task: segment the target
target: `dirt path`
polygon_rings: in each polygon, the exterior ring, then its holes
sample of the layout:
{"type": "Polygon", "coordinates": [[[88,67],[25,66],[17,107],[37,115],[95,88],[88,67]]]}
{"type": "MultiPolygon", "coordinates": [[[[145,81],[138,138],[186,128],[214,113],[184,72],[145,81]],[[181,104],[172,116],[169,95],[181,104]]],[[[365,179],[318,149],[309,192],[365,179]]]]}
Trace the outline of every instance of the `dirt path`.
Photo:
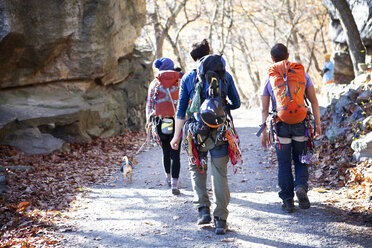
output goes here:
{"type": "Polygon", "coordinates": [[[185,153],[182,153],[180,183],[181,195],[173,196],[165,183],[161,160],[161,150],[157,146],[140,154],[137,159],[139,163],[134,168],[134,184],[124,186],[121,174],[117,172],[114,182],[88,189],[84,195],[76,202],[77,210],[70,213],[73,226],[72,230],[68,229],[63,232],[64,238],[63,247],[372,247],[372,228],[342,221],[345,220],[321,203],[326,196],[314,191],[308,193],[313,206],[307,210],[299,209],[296,202],[296,211],[290,215],[281,211],[277,185],[276,168],[267,162],[268,152],[261,149],[258,138],[254,135],[258,123],[253,119],[260,119],[258,111],[234,113],[242,144],[244,163],[234,176],[230,164],[228,169],[231,200],[229,207],[230,214],[228,219],[229,231],[226,235],[216,237],[212,225],[196,226],[197,212],[192,203],[192,191],[185,153]]]}

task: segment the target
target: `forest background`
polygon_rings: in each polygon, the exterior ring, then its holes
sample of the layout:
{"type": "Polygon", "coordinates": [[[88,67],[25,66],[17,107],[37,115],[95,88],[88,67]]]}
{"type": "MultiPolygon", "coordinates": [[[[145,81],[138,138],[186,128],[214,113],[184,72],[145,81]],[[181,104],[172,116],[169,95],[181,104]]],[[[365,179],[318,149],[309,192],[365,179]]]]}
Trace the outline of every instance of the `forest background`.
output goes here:
{"type": "Polygon", "coordinates": [[[227,69],[233,76],[244,105],[248,107],[254,107],[259,105],[259,90],[261,82],[265,79],[268,67],[271,63],[270,50],[273,45],[279,42],[288,46],[291,61],[302,63],[315,84],[316,88],[319,92],[321,85],[321,77],[320,72],[324,62],[324,54],[331,52],[331,41],[328,34],[329,16],[327,10],[321,0],[294,1],[290,0],[270,0],[253,1],[231,0],[204,0],[200,1],[186,0],[177,1],[157,0],[147,0],[147,22],[142,33],[142,38],[138,39],[141,45],[146,45],[151,47],[156,58],[164,57],[170,57],[186,72],[194,68],[194,63],[189,53],[192,44],[206,38],[210,43],[213,53],[222,53],[227,62],[227,69]]]}

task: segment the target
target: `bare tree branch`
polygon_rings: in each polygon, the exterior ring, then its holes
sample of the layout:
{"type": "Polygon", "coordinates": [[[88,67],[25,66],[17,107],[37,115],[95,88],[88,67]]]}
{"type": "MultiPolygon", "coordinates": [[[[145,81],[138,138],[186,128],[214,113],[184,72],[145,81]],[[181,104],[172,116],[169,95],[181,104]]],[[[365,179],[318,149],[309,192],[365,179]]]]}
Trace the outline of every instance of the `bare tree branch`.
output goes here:
{"type": "Polygon", "coordinates": [[[209,26],[209,30],[208,34],[210,47],[211,53],[213,53],[213,41],[212,37],[213,31],[217,17],[219,6],[217,1],[215,7],[213,14],[212,19],[209,26]]]}
{"type": "Polygon", "coordinates": [[[168,34],[169,30],[171,26],[174,22],[177,16],[182,9],[185,5],[187,0],[182,0],[172,8],[171,9],[171,14],[164,25],[161,25],[160,21],[159,20],[159,8],[157,3],[156,0],[153,1],[155,1],[154,6],[154,19],[153,17],[154,26],[156,41],[156,47],[155,58],[157,58],[162,57],[164,40],[168,34]]]}
{"type": "Polygon", "coordinates": [[[311,49],[310,50],[310,45],[306,38],[304,34],[299,34],[300,37],[304,43],[305,43],[306,47],[310,53],[310,57],[308,65],[306,71],[308,73],[310,69],[312,61],[314,60],[314,64],[317,71],[320,72],[321,70],[321,69],[314,53],[316,45],[316,39],[318,34],[323,28],[327,17],[324,15],[319,27],[314,33],[313,38],[311,49]]]}
{"type": "Polygon", "coordinates": [[[245,12],[246,16],[248,19],[253,25],[257,31],[259,35],[262,40],[267,46],[270,50],[271,48],[271,47],[267,40],[266,39],[263,35],[260,29],[256,24],[252,17],[252,16],[244,7],[241,1],[240,0],[240,5],[243,11],[245,12]]]}
{"type": "Polygon", "coordinates": [[[220,53],[223,54],[226,47],[227,42],[230,36],[233,25],[233,16],[234,12],[232,7],[232,3],[231,0],[229,0],[229,6],[227,11],[223,11],[223,15],[224,17],[222,20],[226,17],[225,16],[229,18],[230,22],[228,27],[227,28],[227,33],[225,37],[224,36],[224,21],[221,23],[222,32],[221,43],[220,53]]]}

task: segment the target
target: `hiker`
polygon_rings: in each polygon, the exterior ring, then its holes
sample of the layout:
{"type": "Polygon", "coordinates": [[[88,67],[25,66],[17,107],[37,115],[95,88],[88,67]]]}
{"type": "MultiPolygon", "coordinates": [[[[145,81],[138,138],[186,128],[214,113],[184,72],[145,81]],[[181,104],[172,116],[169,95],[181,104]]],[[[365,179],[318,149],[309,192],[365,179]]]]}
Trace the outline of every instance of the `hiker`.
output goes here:
{"type": "Polygon", "coordinates": [[[321,90],[321,95],[322,97],[326,97],[326,99],[330,97],[331,93],[334,83],[334,77],[333,73],[334,69],[334,65],[332,61],[330,61],[330,59],[331,55],[327,53],[327,54],[324,55],[325,63],[321,72],[322,78],[322,82],[323,82],[321,90]]]}
{"type": "Polygon", "coordinates": [[[156,77],[149,85],[146,109],[147,128],[157,143],[161,146],[163,155],[162,159],[166,178],[166,183],[171,189],[172,194],[179,195],[178,182],[180,171],[180,150],[173,150],[170,145],[170,142],[174,134],[174,115],[175,117],[179,88],[179,79],[180,73],[174,70],[174,62],[168,58],[161,58],[154,61],[153,66],[156,70],[156,77]]]}
{"type": "Polygon", "coordinates": [[[179,79],[181,80],[184,74],[184,73],[180,67],[177,67],[173,69],[179,73],[179,79]]]}
{"type": "Polygon", "coordinates": [[[297,104],[297,101],[304,102],[305,95],[310,102],[312,111],[315,121],[315,129],[317,135],[321,135],[320,116],[319,107],[313,83],[301,64],[288,62],[289,53],[285,45],[278,43],[271,48],[271,56],[274,63],[269,70],[269,76],[264,83],[261,100],[262,102],[262,119],[264,130],[261,143],[264,148],[267,148],[270,140],[266,130],[266,122],[269,116],[269,112],[270,98],[272,101],[273,112],[277,115],[271,116],[270,137],[276,134],[275,146],[278,162],[278,182],[280,189],[279,196],[283,201],[282,209],[289,213],[294,212],[294,190],[295,192],[301,209],[307,209],[311,206],[307,195],[308,187],[308,159],[310,155],[308,151],[314,143],[310,143],[312,130],[309,119],[309,114],[304,103],[297,104]],[[295,170],[295,179],[293,179],[292,168],[292,161],[293,159],[295,170]],[[289,101],[289,96],[294,101],[289,101]]]}
{"type": "Polygon", "coordinates": [[[334,83],[333,70],[334,72],[334,65],[332,61],[330,61],[331,54],[326,54],[324,55],[325,63],[321,72],[322,77],[323,81],[323,85],[331,84],[334,83]]]}
{"type": "Polygon", "coordinates": [[[181,83],[180,96],[175,123],[175,133],[171,143],[172,149],[179,150],[181,131],[185,123],[193,126],[199,131],[206,131],[205,136],[197,134],[193,135],[189,132],[183,138],[186,144],[186,139],[188,139],[188,149],[192,151],[195,147],[194,153],[198,161],[194,161],[190,160],[189,165],[194,196],[194,202],[198,209],[199,217],[197,222],[199,225],[211,223],[210,209],[211,203],[209,199],[207,187],[207,154],[209,150],[211,158],[211,167],[213,196],[216,206],[213,212],[215,228],[215,234],[225,234],[227,230],[228,205],[230,200],[230,195],[227,177],[227,164],[229,160],[228,151],[228,145],[226,141],[217,141],[216,137],[220,129],[215,127],[218,125],[223,125],[225,120],[223,116],[225,109],[231,110],[239,108],[241,103],[240,99],[233,80],[230,74],[224,71],[225,63],[221,55],[210,55],[210,49],[208,41],[205,38],[203,41],[193,44],[190,54],[192,58],[197,64],[202,65],[197,70],[193,70],[183,76],[181,83]],[[205,84],[198,80],[198,72],[203,66],[202,62],[207,60],[211,62],[214,60],[221,63],[221,74],[214,77],[221,77],[220,82],[225,87],[221,88],[224,93],[225,108],[221,110],[222,106],[216,101],[210,101],[205,99],[208,90],[205,84]],[[197,102],[193,97],[200,98],[200,114],[196,113],[186,121],[186,112],[189,106],[189,101],[197,102]],[[200,93],[195,94],[196,86],[197,82],[200,82],[200,93]],[[203,137],[203,141],[197,144],[191,142],[198,138],[203,137]],[[212,123],[208,122],[208,117],[212,117],[211,122],[215,122],[216,126],[212,123]],[[222,115],[214,116],[218,112],[222,115]],[[210,103],[207,107],[204,103],[210,103]],[[226,101],[227,96],[230,102],[226,101]],[[204,118],[202,123],[201,118],[204,118]]]}

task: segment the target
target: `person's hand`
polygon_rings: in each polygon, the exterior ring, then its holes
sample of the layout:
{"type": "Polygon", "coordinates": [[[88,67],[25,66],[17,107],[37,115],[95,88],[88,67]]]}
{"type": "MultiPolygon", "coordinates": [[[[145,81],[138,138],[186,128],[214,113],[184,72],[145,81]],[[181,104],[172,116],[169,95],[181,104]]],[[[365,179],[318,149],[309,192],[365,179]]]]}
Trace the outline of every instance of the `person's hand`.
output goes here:
{"type": "Polygon", "coordinates": [[[315,139],[316,138],[322,135],[321,125],[319,124],[320,125],[316,125],[315,135],[315,139]]]}
{"type": "Polygon", "coordinates": [[[172,149],[177,150],[179,149],[180,138],[178,137],[173,137],[170,143],[172,149]]]}
{"type": "Polygon", "coordinates": [[[261,144],[266,150],[269,144],[269,139],[268,135],[266,131],[265,131],[262,133],[261,144]]]}

